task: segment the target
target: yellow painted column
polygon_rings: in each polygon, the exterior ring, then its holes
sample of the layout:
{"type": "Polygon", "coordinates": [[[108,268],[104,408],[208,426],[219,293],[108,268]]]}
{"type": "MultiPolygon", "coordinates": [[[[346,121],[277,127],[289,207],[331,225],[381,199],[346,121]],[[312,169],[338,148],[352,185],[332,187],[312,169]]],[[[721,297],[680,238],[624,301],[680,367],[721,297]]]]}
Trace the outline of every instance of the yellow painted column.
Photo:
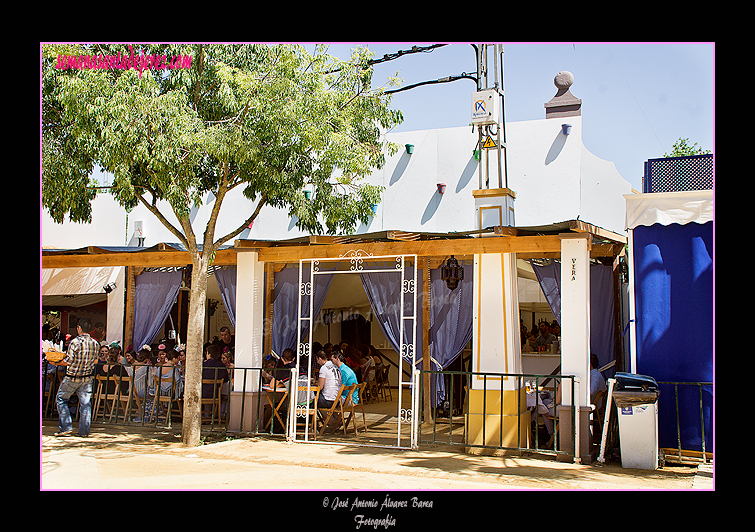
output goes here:
{"type": "MultiPolygon", "coordinates": [[[[474,300],[472,371],[477,374],[472,377],[467,416],[467,441],[471,446],[478,445],[514,448],[527,445],[530,425],[530,414],[526,407],[525,391],[519,388],[519,380],[514,374],[521,373],[521,367],[516,256],[512,253],[475,255],[474,278],[475,287],[474,300]]],[[[470,447],[467,452],[475,452],[475,447],[470,447]]]]}

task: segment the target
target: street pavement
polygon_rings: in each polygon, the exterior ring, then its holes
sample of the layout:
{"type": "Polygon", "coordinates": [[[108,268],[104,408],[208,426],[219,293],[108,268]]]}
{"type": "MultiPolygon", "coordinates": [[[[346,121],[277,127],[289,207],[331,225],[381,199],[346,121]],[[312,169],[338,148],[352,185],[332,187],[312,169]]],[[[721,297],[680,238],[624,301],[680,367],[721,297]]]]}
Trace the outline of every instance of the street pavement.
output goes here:
{"type": "Polygon", "coordinates": [[[318,504],[338,506],[337,496],[328,496],[343,490],[370,490],[395,491],[440,490],[445,491],[478,490],[713,490],[712,465],[706,466],[700,471],[694,466],[669,464],[658,470],[623,469],[618,463],[577,464],[549,459],[515,456],[483,456],[467,454],[459,450],[424,447],[416,451],[391,448],[357,447],[345,444],[289,443],[277,438],[251,437],[187,447],[180,442],[180,432],[150,427],[126,427],[94,424],[89,438],[52,436],[58,425],[54,422],[45,422],[41,428],[40,489],[45,490],[293,490],[317,492],[318,504]]]}

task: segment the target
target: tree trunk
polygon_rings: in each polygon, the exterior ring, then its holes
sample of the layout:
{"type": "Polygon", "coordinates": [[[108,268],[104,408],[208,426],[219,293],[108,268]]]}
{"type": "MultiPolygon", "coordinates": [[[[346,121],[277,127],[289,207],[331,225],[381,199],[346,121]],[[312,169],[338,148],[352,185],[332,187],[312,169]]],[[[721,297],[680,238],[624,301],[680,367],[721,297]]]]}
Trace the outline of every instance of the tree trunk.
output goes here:
{"type": "Polygon", "coordinates": [[[186,369],[184,393],[184,407],[182,425],[182,442],[188,446],[196,446],[200,445],[201,427],[201,400],[204,330],[206,306],[207,270],[209,258],[199,255],[194,256],[192,272],[187,333],[186,356],[186,369]]]}

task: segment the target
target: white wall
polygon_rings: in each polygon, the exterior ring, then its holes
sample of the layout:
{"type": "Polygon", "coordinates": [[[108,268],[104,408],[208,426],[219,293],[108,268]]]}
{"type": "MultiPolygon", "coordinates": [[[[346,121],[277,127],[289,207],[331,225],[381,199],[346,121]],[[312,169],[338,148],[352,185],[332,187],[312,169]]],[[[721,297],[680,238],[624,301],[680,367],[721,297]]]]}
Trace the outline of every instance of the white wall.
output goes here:
{"type": "MultiPolygon", "coordinates": [[[[618,174],[614,165],[591,154],[581,142],[582,117],[508,123],[506,127],[507,147],[508,187],[516,193],[516,226],[543,225],[577,218],[624,235],[625,194],[631,193],[631,185],[618,174]],[[561,133],[561,123],[572,123],[571,135],[566,136],[561,133]]],[[[386,160],[386,165],[367,178],[368,182],[384,186],[386,190],[375,215],[365,224],[359,223],[356,232],[360,233],[394,229],[421,232],[447,232],[475,230],[473,190],[478,188],[478,163],[472,155],[477,142],[477,132],[468,127],[463,127],[388,134],[388,139],[400,145],[414,144],[414,152],[410,156],[404,148],[386,160]],[[440,182],[447,183],[445,194],[439,194],[436,185],[440,182]]],[[[42,212],[42,246],[70,248],[92,245],[126,245],[132,242],[134,221],[143,221],[147,246],[178,241],[154,216],[140,205],[127,214],[108,194],[100,194],[93,203],[93,224],[56,224],[42,212]]],[[[264,207],[252,228],[244,230],[238,238],[273,240],[293,238],[303,235],[285,211],[264,207]]],[[[230,232],[246,219],[255,207],[238,189],[228,195],[219,217],[216,236],[230,232]]],[[[193,224],[199,236],[203,233],[214,198],[208,194],[200,207],[192,209],[193,224]]],[[[496,150],[490,150],[491,188],[497,187],[497,169],[496,150]]],[[[167,218],[175,223],[173,216],[168,213],[167,218]]]]}

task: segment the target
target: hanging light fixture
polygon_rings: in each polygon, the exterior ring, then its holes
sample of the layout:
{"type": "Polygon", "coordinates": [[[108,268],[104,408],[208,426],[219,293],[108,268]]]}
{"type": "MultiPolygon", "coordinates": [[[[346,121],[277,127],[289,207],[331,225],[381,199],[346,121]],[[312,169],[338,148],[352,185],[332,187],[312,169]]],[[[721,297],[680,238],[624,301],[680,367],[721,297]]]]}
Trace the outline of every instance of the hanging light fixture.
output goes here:
{"type": "Polygon", "coordinates": [[[449,289],[453,290],[457,287],[459,282],[463,280],[464,274],[464,269],[452,255],[441,268],[441,279],[446,282],[449,289]]]}

